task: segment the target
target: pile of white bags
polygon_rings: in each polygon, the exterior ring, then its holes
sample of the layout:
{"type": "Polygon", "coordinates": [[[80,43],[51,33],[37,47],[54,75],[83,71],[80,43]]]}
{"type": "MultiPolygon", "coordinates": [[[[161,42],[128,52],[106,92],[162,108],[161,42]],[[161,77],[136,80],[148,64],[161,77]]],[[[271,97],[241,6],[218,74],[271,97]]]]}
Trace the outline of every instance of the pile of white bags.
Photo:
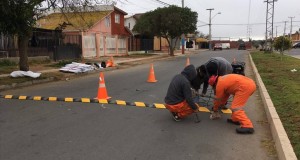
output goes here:
{"type": "Polygon", "coordinates": [[[60,67],[60,71],[67,72],[78,73],[82,73],[90,71],[95,70],[94,66],[86,64],[74,62],[70,63],[72,64],[68,64],[61,68],[60,67]]]}
{"type": "Polygon", "coordinates": [[[13,71],[10,75],[10,76],[15,78],[16,77],[22,77],[26,76],[30,77],[35,78],[39,77],[41,74],[42,73],[35,73],[31,71],[13,71]]]}

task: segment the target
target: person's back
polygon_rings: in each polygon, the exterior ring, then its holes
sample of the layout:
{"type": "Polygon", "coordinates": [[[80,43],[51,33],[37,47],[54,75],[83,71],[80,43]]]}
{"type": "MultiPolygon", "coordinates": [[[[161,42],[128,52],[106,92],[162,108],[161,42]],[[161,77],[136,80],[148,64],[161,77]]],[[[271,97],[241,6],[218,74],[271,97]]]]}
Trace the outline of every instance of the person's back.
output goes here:
{"type": "Polygon", "coordinates": [[[241,89],[241,86],[246,86],[250,83],[254,83],[252,79],[248,78],[248,77],[237,74],[226,74],[228,75],[221,76],[219,77],[217,86],[216,87],[217,90],[226,90],[226,93],[229,94],[234,94],[241,89]]]}
{"type": "Polygon", "coordinates": [[[193,88],[198,91],[200,88],[201,84],[203,84],[202,95],[205,95],[207,91],[208,85],[208,80],[210,76],[215,75],[219,75],[221,76],[232,73],[233,71],[230,61],[229,63],[225,58],[221,57],[212,57],[204,64],[198,67],[197,68],[197,76],[191,83],[193,88]]]}
{"type": "Polygon", "coordinates": [[[185,99],[189,102],[191,103],[192,102],[191,89],[190,81],[191,81],[196,77],[196,73],[195,69],[193,65],[188,65],[190,66],[185,67],[185,69],[179,74],[175,76],[174,77],[171,82],[168,89],[167,94],[165,98],[165,103],[170,104],[176,104],[181,102],[185,100],[185,99]]]}
{"type": "Polygon", "coordinates": [[[233,69],[231,63],[224,58],[222,57],[213,57],[207,62],[206,66],[208,72],[209,77],[210,76],[213,75],[217,75],[221,76],[232,73],[233,71],[233,69]],[[208,65],[212,62],[218,64],[216,65],[217,67],[217,71],[214,70],[210,72],[210,68],[211,67],[207,66],[208,65]]]}
{"type": "Polygon", "coordinates": [[[174,77],[170,83],[165,99],[166,107],[172,114],[175,121],[178,121],[183,118],[193,113],[194,112],[198,111],[198,107],[194,102],[193,100],[191,87],[190,83],[196,76],[196,71],[194,66],[192,65],[188,65],[190,66],[186,66],[182,72],[174,77]]]}

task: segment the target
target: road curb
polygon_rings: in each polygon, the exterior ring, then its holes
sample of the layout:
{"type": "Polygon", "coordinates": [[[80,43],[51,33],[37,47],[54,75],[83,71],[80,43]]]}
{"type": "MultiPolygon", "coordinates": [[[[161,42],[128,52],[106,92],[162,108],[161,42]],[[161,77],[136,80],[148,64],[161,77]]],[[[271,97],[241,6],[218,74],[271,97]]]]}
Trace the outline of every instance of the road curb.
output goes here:
{"type": "Polygon", "coordinates": [[[249,55],[250,59],[252,68],[255,75],[255,77],[259,90],[264,106],[268,121],[269,122],[273,138],[275,142],[275,145],[279,160],[297,160],[297,158],[289,139],[283,126],[275,108],[273,103],[263,82],[253,61],[250,53],[249,55]]]}

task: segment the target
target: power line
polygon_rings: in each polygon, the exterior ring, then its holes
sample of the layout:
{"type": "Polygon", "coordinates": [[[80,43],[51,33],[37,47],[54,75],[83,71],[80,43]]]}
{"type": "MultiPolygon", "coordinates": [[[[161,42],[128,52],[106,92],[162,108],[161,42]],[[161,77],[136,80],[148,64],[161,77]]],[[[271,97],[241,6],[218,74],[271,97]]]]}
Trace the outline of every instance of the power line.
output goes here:
{"type": "Polygon", "coordinates": [[[171,5],[167,3],[159,0],[151,0],[154,1],[166,6],[170,6],[171,5]]]}

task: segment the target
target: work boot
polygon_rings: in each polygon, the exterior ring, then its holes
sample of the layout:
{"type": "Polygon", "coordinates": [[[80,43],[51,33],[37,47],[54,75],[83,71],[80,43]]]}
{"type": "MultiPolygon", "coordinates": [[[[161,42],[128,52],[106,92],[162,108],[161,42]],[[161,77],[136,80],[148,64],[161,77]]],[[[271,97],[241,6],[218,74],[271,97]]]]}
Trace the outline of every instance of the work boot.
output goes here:
{"type": "Polygon", "coordinates": [[[249,128],[241,127],[242,128],[237,128],[236,131],[237,133],[244,134],[253,134],[254,133],[254,129],[253,128],[249,128]]]}
{"type": "Polygon", "coordinates": [[[181,118],[176,114],[178,113],[172,112],[171,112],[173,119],[178,122],[179,121],[181,121],[181,118]]]}
{"type": "Polygon", "coordinates": [[[232,119],[227,119],[227,122],[232,124],[239,125],[241,124],[237,121],[233,121],[232,119]]]}

